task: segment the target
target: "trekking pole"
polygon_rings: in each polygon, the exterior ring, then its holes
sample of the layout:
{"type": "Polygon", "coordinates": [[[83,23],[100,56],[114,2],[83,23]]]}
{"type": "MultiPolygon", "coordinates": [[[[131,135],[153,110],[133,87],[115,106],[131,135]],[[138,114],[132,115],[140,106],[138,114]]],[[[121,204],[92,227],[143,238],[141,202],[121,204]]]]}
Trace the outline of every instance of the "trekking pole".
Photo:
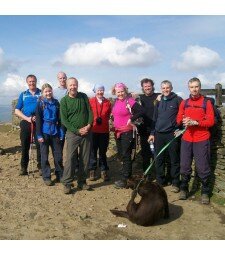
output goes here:
{"type": "Polygon", "coordinates": [[[31,129],[30,142],[29,157],[28,175],[28,179],[29,178],[31,171],[34,178],[34,124],[32,120],[31,121],[31,129]]]}

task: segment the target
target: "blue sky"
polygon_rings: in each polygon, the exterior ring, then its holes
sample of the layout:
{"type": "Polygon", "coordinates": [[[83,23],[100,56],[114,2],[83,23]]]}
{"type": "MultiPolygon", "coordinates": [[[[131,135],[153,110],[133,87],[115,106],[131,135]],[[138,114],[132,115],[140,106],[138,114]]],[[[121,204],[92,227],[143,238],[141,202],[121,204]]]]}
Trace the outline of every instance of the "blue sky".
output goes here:
{"type": "Polygon", "coordinates": [[[89,95],[93,94],[91,89],[95,83],[105,84],[106,90],[106,95],[110,96],[110,89],[115,82],[125,82],[130,91],[140,92],[140,80],[145,77],[152,78],[155,82],[156,89],[160,90],[160,81],[167,79],[173,82],[175,92],[179,92],[184,96],[188,96],[187,81],[195,75],[200,78],[204,87],[211,87],[219,82],[225,84],[225,31],[224,27],[225,21],[225,16],[209,16],[199,15],[195,16],[155,15],[130,15],[118,16],[108,15],[102,16],[98,15],[34,16],[10,15],[12,16],[0,16],[0,104],[10,104],[12,99],[18,96],[19,92],[26,88],[25,77],[31,73],[37,75],[39,88],[45,81],[57,87],[56,73],[61,70],[67,73],[68,77],[73,76],[77,77],[80,83],[79,89],[89,95]]]}

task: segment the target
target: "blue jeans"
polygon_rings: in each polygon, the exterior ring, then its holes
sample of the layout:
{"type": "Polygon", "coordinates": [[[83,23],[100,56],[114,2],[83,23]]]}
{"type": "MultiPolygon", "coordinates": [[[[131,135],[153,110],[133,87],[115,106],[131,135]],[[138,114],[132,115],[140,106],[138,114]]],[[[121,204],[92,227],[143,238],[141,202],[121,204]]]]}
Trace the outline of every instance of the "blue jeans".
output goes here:
{"type": "Polygon", "coordinates": [[[51,179],[51,170],[48,161],[49,152],[49,148],[50,146],[53,154],[55,169],[55,173],[57,178],[61,179],[63,173],[62,154],[62,147],[59,139],[57,136],[53,136],[46,134],[44,134],[44,142],[42,143],[40,143],[41,155],[41,162],[42,174],[43,180],[47,180],[51,179]]]}

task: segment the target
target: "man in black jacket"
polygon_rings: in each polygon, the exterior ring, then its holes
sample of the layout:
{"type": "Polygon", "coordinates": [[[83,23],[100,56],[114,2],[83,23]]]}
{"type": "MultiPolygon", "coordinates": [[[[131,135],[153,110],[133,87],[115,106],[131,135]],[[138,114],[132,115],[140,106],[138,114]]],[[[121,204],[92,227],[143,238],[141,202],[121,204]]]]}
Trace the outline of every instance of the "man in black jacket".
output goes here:
{"type": "MultiPolygon", "coordinates": [[[[182,98],[173,92],[172,91],[173,87],[171,81],[166,80],[161,83],[161,87],[162,95],[161,100],[155,106],[153,120],[153,125],[151,129],[151,134],[149,137],[149,141],[155,141],[155,154],[157,155],[167,143],[169,143],[174,137],[174,132],[178,127],[176,123],[176,118],[178,111],[182,98]]],[[[180,178],[180,142],[179,137],[172,142],[168,148],[168,153],[170,158],[171,166],[170,174],[172,179],[172,184],[173,186],[171,191],[175,192],[179,192],[180,178]]],[[[166,180],[164,167],[165,161],[165,152],[161,153],[156,160],[156,179],[158,183],[162,185],[166,185],[166,180]]]]}
{"type": "Polygon", "coordinates": [[[150,149],[148,141],[149,135],[150,135],[153,118],[154,108],[159,93],[154,93],[154,81],[148,78],[145,78],[141,80],[141,84],[142,90],[144,94],[141,94],[139,98],[139,102],[145,110],[145,114],[143,117],[143,123],[138,129],[140,137],[141,153],[143,160],[143,171],[144,173],[150,164],[151,159],[153,160],[154,156],[152,151],[150,149]]]}

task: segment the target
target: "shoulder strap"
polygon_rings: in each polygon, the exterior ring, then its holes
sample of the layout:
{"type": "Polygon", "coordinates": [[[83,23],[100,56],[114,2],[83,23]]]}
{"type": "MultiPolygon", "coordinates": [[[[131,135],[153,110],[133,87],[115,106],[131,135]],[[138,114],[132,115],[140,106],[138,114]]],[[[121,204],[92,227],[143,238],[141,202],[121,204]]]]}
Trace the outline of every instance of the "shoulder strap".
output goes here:
{"type": "Polygon", "coordinates": [[[189,98],[185,100],[184,101],[184,108],[185,110],[188,106],[189,108],[188,101],[189,103],[189,98]]]}

